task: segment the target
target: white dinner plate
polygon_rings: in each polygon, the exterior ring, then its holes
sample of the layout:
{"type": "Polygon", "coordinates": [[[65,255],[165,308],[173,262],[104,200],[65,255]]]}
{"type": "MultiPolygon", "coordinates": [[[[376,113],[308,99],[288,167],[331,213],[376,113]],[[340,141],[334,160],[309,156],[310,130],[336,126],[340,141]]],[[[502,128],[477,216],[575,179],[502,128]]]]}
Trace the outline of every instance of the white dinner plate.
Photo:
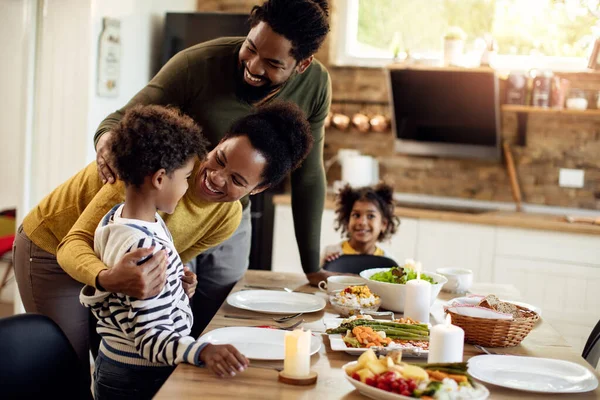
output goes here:
{"type": "MultiPolygon", "coordinates": [[[[356,380],[344,373],[344,375],[349,382],[362,394],[367,397],[378,400],[413,400],[416,398],[401,395],[396,393],[388,392],[384,390],[370,386],[360,381],[356,380]]],[[[476,392],[471,394],[473,396],[468,398],[471,400],[484,400],[488,398],[490,394],[487,388],[482,384],[475,382],[474,387],[476,392]]],[[[346,367],[355,365],[358,362],[354,361],[344,365],[342,368],[345,372],[346,367]]]]}
{"type": "Polygon", "coordinates": [[[307,313],[319,311],[325,308],[326,302],[323,298],[311,294],[299,293],[291,293],[283,291],[267,290],[246,290],[244,291],[239,291],[228,296],[227,303],[232,306],[241,309],[270,314],[307,313]]]}
{"type": "MultiPolygon", "coordinates": [[[[343,351],[351,355],[360,355],[368,350],[368,348],[354,348],[346,346],[346,345],[341,334],[328,334],[331,349],[334,351],[343,351]]],[[[409,345],[411,344],[402,345],[398,343],[392,343],[384,349],[394,350],[392,349],[401,349],[403,352],[403,356],[408,357],[427,357],[429,353],[429,350],[425,350],[415,346],[409,345]]],[[[325,318],[323,321],[325,325],[326,329],[333,329],[338,327],[342,323],[343,319],[341,318],[325,318]]]]}
{"type": "MultiPolygon", "coordinates": [[[[200,342],[209,342],[213,344],[231,344],[249,359],[260,360],[284,360],[284,339],[286,331],[282,330],[265,328],[245,327],[226,327],[213,330],[200,337],[200,342]]],[[[317,353],[321,346],[321,338],[311,334],[310,355],[317,353]]]]}
{"type": "Polygon", "coordinates": [[[514,389],[532,392],[549,393],[576,393],[592,391],[597,388],[598,382],[593,373],[581,365],[568,361],[552,359],[531,357],[500,355],[483,355],[472,357],[468,362],[468,372],[475,378],[484,382],[514,389]]]}

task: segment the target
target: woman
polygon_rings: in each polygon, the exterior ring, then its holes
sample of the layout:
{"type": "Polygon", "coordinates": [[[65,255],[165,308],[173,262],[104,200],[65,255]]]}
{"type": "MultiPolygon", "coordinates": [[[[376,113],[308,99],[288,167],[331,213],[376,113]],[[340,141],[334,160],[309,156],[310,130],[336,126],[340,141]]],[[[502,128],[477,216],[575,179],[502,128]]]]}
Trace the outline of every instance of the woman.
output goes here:
{"type": "MultiPolygon", "coordinates": [[[[108,291],[140,298],[152,297],[160,291],[165,282],[166,257],[162,254],[138,266],[138,261],[151,254],[151,250],[137,250],[127,255],[111,269],[107,269],[93,251],[93,236],[100,219],[115,205],[124,201],[124,185],[120,182],[103,186],[97,172],[96,162],[92,163],[56,189],[39,203],[25,218],[16,238],[14,254],[16,279],[26,310],[47,315],[57,322],[72,343],[84,366],[88,365],[90,343],[89,326],[93,320],[87,310],[79,304],[79,293],[84,283],[108,291]]],[[[256,112],[235,122],[221,142],[194,169],[188,190],[172,215],[162,215],[173,237],[175,245],[183,261],[187,262],[203,251],[227,239],[236,230],[241,218],[241,206],[237,200],[248,194],[256,194],[279,182],[291,171],[300,165],[312,147],[310,126],[301,110],[295,104],[279,102],[258,108],[256,112]]],[[[190,273],[186,278],[188,295],[193,294],[195,277],[190,273]]]]}

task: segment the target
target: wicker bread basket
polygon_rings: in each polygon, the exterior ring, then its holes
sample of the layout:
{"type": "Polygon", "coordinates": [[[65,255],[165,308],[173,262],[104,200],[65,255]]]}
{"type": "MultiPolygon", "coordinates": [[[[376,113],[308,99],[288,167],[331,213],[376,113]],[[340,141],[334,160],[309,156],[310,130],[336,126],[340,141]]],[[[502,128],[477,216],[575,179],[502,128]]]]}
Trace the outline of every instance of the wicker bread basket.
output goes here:
{"type": "Polygon", "coordinates": [[[452,319],[452,324],[461,327],[465,333],[465,342],[471,344],[475,344],[487,347],[512,347],[518,345],[529,333],[533,328],[534,324],[539,320],[539,315],[531,310],[517,305],[521,315],[521,317],[510,320],[479,318],[461,315],[448,311],[452,319]]]}

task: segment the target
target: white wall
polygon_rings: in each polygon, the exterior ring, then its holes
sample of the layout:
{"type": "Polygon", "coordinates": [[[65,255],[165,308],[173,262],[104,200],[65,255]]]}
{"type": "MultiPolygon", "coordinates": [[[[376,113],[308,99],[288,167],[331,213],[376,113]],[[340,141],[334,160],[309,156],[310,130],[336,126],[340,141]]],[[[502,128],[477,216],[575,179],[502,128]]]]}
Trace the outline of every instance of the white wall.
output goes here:
{"type": "Polygon", "coordinates": [[[31,195],[29,207],[33,206],[47,194],[85,165],[85,157],[88,97],[87,79],[90,62],[88,48],[90,44],[89,24],[90,2],[78,0],[69,0],[53,1],[45,0],[39,14],[35,88],[34,114],[32,141],[31,183],[30,188],[31,195]]]}
{"type": "Polygon", "coordinates": [[[25,143],[27,87],[29,53],[28,48],[30,28],[34,22],[28,8],[28,0],[11,0],[0,2],[0,38],[0,52],[3,56],[0,65],[0,87],[3,93],[0,97],[0,131],[0,181],[2,185],[0,191],[0,210],[8,208],[15,208],[21,202],[22,181],[24,174],[23,155],[25,143]]]}
{"type": "Polygon", "coordinates": [[[0,209],[16,206],[26,198],[18,213],[23,215],[53,189],[95,158],[93,134],[101,120],[107,115],[122,106],[151,79],[160,53],[164,16],[167,11],[186,12],[195,11],[196,0],[62,0],[58,1],[16,0],[2,0],[0,4],[0,37],[12,39],[0,41],[0,54],[6,55],[0,65],[0,85],[2,92],[0,103],[0,179],[2,186],[0,193],[0,209]],[[121,22],[122,51],[121,70],[121,90],[117,98],[100,98],[96,93],[98,43],[104,17],[118,18],[121,22]],[[38,44],[34,50],[35,62],[29,58],[29,50],[26,43],[35,32],[36,21],[29,21],[31,10],[38,8],[38,44]],[[32,112],[31,143],[26,145],[27,112],[32,112]],[[28,98],[26,81],[30,70],[35,72],[32,93],[28,98]],[[33,99],[30,108],[26,107],[27,101],[33,99]],[[31,162],[24,157],[31,153],[31,162]],[[29,180],[25,188],[18,187],[29,180]]]}
{"type": "Polygon", "coordinates": [[[87,159],[91,162],[95,157],[95,151],[93,147],[93,135],[101,121],[109,114],[125,105],[131,97],[146,85],[156,71],[161,50],[164,19],[165,12],[191,12],[195,10],[196,0],[92,0],[91,23],[92,44],[90,48],[90,58],[94,61],[90,67],[89,84],[88,146],[87,159]],[[120,88],[118,96],[109,98],[105,97],[97,97],[96,92],[98,39],[102,30],[102,17],[109,17],[119,19],[121,23],[121,38],[122,42],[120,88]]]}

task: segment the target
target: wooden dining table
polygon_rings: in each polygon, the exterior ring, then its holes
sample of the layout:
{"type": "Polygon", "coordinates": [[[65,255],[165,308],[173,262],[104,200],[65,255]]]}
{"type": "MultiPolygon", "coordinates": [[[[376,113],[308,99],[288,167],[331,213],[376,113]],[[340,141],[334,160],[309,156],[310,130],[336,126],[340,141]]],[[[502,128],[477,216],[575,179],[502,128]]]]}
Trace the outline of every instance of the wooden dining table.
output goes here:
{"type": "MultiPolygon", "coordinates": [[[[279,324],[273,321],[274,316],[235,308],[225,302],[202,334],[218,328],[240,326],[285,326],[304,318],[304,326],[312,328],[314,334],[321,336],[323,342],[319,351],[311,357],[311,370],[318,374],[317,382],[309,386],[293,386],[278,381],[278,369],[283,368],[283,361],[251,361],[249,368],[233,377],[219,378],[207,369],[184,364],[178,366],[157,394],[155,399],[312,399],[366,399],[346,379],[341,366],[358,358],[341,351],[332,351],[327,337],[322,319],[339,317],[328,305],[323,311],[303,315],[288,322],[279,324]],[[235,317],[250,317],[250,319],[235,317]]],[[[598,375],[573,347],[548,323],[542,318],[519,346],[492,350],[506,354],[567,360],[584,366],[598,375]]],[[[297,292],[326,294],[308,285],[305,275],[249,270],[232,291],[248,290],[250,286],[262,286],[278,290],[291,289],[297,292]]],[[[490,392],[490,399],[589,399],[600,399],[600,388],[588,393],[548,395],[519,391],[484,383],[490,392]]],[[[475,283],[470,291],[480,294],[494,294],[506,300],[520,301],[520,294],[514,286],[488,283],[475,283]]],[[[483,353],[470,345],[465,345],[464,360],[483,353]]],[[[441,292],[440,300],[448,300],[454,296],[441,292]]]]}

